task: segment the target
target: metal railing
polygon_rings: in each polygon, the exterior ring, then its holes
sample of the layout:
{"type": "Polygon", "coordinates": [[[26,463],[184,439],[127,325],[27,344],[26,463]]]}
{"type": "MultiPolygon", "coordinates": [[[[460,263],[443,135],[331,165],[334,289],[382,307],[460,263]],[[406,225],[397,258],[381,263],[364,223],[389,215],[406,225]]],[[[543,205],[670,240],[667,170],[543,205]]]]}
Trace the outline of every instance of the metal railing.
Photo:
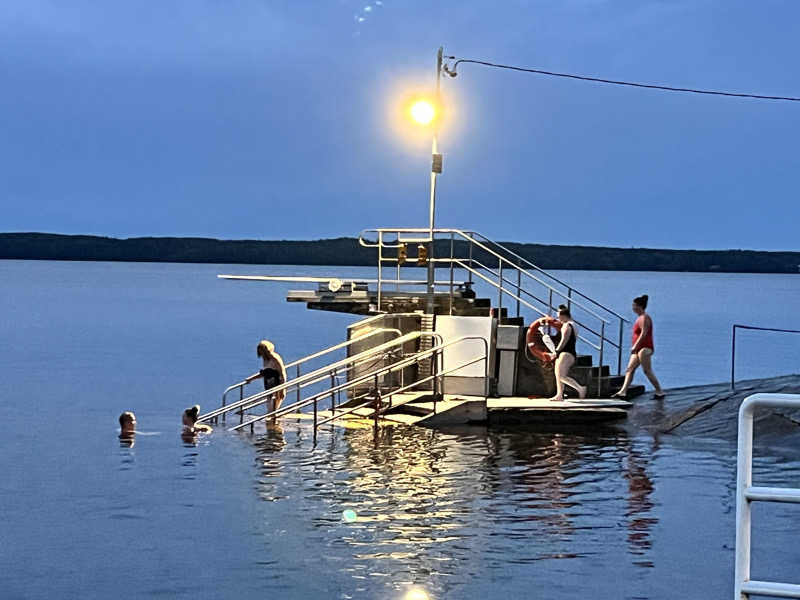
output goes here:
{"type": "MultiPolygon", "coordinates": [[[[598,351],[600,367],[608,354],[604,352],[608,345],[617,356],[617,374],[622,372],[624,326],[627,321],[623,316],[594,300],[502,245],[477,232],[454,229],[435,229],[431,240],[431,230],[420,228],[382,228],[362,231],[358,240],[362,246],[378,248],[377,304],[380,311],[384,286],[394,286],[396,290],[407,283],[400,278],[401,264],[396,253],[389,255],[384,250],[400,248],[403,243],[417,242],[440,243],[449,241],[449,255],[430,259],[435,264],[450,268],[449,282],[444,284],[449,290],[450,310],[452,310],[456,287],[454,269],[462,269],[468,272],[468,283],[473,283],[473,276],[486,273],[490,276],[478,277],[492,285],[498,291],[497,308],[502,310],[504,298],[509,298],[516,306],[516,313],[519,317],[523,306],[541,315],[555,316],[558,303],[563,303],[573,309],[577,306],[584,315],[573,319],[583,330],[590,331],[598,340],[597,344],[589,343],[590,347],[598,351]],[[394,277],[384,277],[385,264],[396,265],[394,277]],[[496,268],[484,264],[480,259],[485,256],[497,264],[496,268]],[[531,291],[530,286],[535,286],[540,292],[531,291]],[[524,295],[529,301],[523,300],[524,295]]],[[[434,287],[443,287],[441,281],[436,281],[434,287]]]]}
{"type": "MultiPolygon", "coordinates": [[[[295,368],[295,378],[301,377],[301,366],[305,363],[340,349],[345,348],[353,344],[364,340],[375,335],[391,333],[395,334],[399,337],[403,334],[399,329],[393,328],[380,328],[365,333],[349,340],[331,346],[313,354],[306,356],[284,365],[288,377],[288,372],[291,368],[295,368]]],[[[226,388],[222,394],[221,407],[227,406],[227,397],[230,392],[237,389],[239,390],[239,401],[244,400],[244,389],[247,384],[251,383],[251,378],[259,374],[255,373],[247,378],[226,388]]],[[[364,324],[374,318],[371,317],[353,324],[350,327],[364,324]]],[[[222,415],[223,422],[225,422],[225,412],[222,415]]],[[[382,315],[377,315],[377,317],[382,317],[382,315]]]]}
{"type": "Polygon", "coordinates": [[[736,333],[737,329],[774,332],[800,334],[800,330],[774,328],[760,327],[738,324],[734,324],[732,327],[731,363],[731,389],[735,390],[735,364],[736,342],[736,333]]]}
{"type": "Polygon", "coordinates": [[[736,512],[735,586],[734,595],[735,600],[746,600],[752,595],[786,598],[800,598],[800,585],[794,584],[750,580],[751,552],[751,503],[756,501],[767,502],[800,503],[800,488],[758,487],[752,484],[753,426],[755,409],[759,407],[784,408],[796,409],[800,408],[800,395],[762,393],[749,396],[743,402],[739,410],[738,430],[736,512]]]}
{"type": "Polygon", "coordinates": [[[244,411],[264,403],[277,393],[295,388],[299,390],[326,380],[334,381],[339,376],[370,360],[386,356],[388,352],[402,348],[404,344],[426,336],[442,339],[439,334],[418,331],[406,334],[352,356],[340,360],[263,391],[256,393],[232,403],[220,407],[198,417],[198,422],[206,422],[234,411],[239,411],[241,420],[244,411]]]}
{"type": "MultiPolygon", "coordinates": [[[[368,400],[359,405],[342,408],[332,403],[331,409],[332,417],[325,419],[326,423],[372,404],[374,408],[373,414],[368,418],[373,418],[376,423],[380,415],[403,404],[391,404],[391,397],[406,392],[428,381],[439,382],[439,389],[434,382],[433,397],[444,394],[444,376],[481,361],[484,363],[484,401],[488,398],[488,387],[489,383],[488,372],[488,342],[481,336],[464,336],[445,342],[440,342],[430,348],[405,357],[393,364],[380,367],[346,382],[314,394],[309,397],[254,417],[235,426],[231,430],[238,430],[249,426],[252,430],[255,423],[271,418],[277,418],[297,412],[308,406],[313,404],[314,432],[321,424],[318,418],[318,403],[329,396],[333,398],[337,394],[372,381],[375,386],[365,393],[350,400],[352,402],[368,398],[368,400]],[[432,374],[407,385],[383,392],[380,385],[380,378],[413,365],[430,357],[435,357],[434,363],[443,359],[443,350],[456,344],[471,340],[479,340],[483,342],[484,347],[482,356],[467,360],[445,371],[432,374]],[[383,400],[388,398],[390,402],[383,408],[383,400]],[[337,415],[336,410],[342,411],[337,415]]],[[[436,338],[441,339],[436,333],[431,335],[436,338]]]]}

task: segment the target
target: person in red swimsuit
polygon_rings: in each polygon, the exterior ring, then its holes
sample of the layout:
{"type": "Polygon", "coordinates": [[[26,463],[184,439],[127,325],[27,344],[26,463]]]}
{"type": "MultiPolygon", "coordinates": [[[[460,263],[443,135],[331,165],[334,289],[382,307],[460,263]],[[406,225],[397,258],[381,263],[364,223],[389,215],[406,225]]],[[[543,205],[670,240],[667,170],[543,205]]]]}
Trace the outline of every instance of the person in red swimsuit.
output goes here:
{"type": "Polygon", "coordinates": [[[654,352],[653,331],[652,319],[646,312],[648,301],[648,294],[634,298],[632,306],[633,312],[638,315],[633,327],[633,336],[630,360],[627,367],[624,382],[620,390],[611,397],[625,398],[637,368],[641,365],[644,373],[655,388],[654,398],[664,398],[665,394],[661,388],[660,384],[652,369],[652,356],[654,352]]]}

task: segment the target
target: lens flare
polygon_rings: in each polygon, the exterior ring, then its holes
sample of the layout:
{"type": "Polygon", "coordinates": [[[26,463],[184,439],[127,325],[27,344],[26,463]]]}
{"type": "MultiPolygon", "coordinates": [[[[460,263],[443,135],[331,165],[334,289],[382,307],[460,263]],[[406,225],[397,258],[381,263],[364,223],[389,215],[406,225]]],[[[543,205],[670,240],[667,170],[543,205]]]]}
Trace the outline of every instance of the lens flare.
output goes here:
{"type": "Polygon", "coordinates": [[[342,517],[343,521],[347,523],[354,523],[357,519],[357,514],[354,510],[350,509],[343,510],[342,517]]]}

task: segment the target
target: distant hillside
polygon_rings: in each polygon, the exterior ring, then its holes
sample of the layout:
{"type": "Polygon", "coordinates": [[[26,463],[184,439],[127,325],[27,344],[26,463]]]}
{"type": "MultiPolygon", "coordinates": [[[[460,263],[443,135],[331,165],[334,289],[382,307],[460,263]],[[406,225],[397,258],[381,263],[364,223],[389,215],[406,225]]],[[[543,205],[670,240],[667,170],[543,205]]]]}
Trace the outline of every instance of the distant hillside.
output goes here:
{"type": "MultiPolygon", "coordinates": [[[[376,250],[361,247],[355,238],[342,238],[308,241],[249,240],[221,240],[205,238],[184,238],[156,237],[120,239],[94,236],[33,233],[0,233],[0,259],[211,263],[371,266],[375,264],[376,250]]],[[[541,267],[551,269],[779,273],[800,273],[800,252],[774,252],[739,250],[700,251],[527,244],[504,242],[507,247],[541,267]]],[[[449,241],[440,241],[434,251],[440,257],[449,251],[449,241]]],[[[486,256],[480,262],[490,262],[486,256]]]]}

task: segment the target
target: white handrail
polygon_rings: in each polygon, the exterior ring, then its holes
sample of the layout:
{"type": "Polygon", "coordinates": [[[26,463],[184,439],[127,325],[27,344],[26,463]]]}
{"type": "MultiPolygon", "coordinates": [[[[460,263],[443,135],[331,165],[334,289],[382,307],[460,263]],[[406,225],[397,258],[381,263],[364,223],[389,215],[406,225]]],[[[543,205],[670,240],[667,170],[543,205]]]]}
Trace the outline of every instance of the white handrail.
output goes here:
{"type": "Polygon", "coordinates": [[[739,410],[738,423],[737,474],[736,507],[735,587],[734,592],[734,600],[746,600],[752,595],[761,595],[784,598],[800,598],[800,585],[774,582],[750,580],[751,552],[751,502],[758,501],[800,503],[800,488],[752,487],[753,429],[755,408],[762,407],[800,409],[800,395],[759,393],[749,396],[743,402],[739,410]]]}
{"type": "Polygon", "coordinates": [[[198,422],[202,422],[244,406],[253,404],[266,399],[277,392],[286,390],[297,385],[305,385],[319,381],[321,377],[326,377],[333,371],[344,365],[366,359],[389,348],[397,346],[431,333],[423,332],[411,332],[393,340],[376,346],[356,355],[337,361],[282,384],[252,395],[248,397],[223,407],[213,410],[198,417],[198,422]]]}

